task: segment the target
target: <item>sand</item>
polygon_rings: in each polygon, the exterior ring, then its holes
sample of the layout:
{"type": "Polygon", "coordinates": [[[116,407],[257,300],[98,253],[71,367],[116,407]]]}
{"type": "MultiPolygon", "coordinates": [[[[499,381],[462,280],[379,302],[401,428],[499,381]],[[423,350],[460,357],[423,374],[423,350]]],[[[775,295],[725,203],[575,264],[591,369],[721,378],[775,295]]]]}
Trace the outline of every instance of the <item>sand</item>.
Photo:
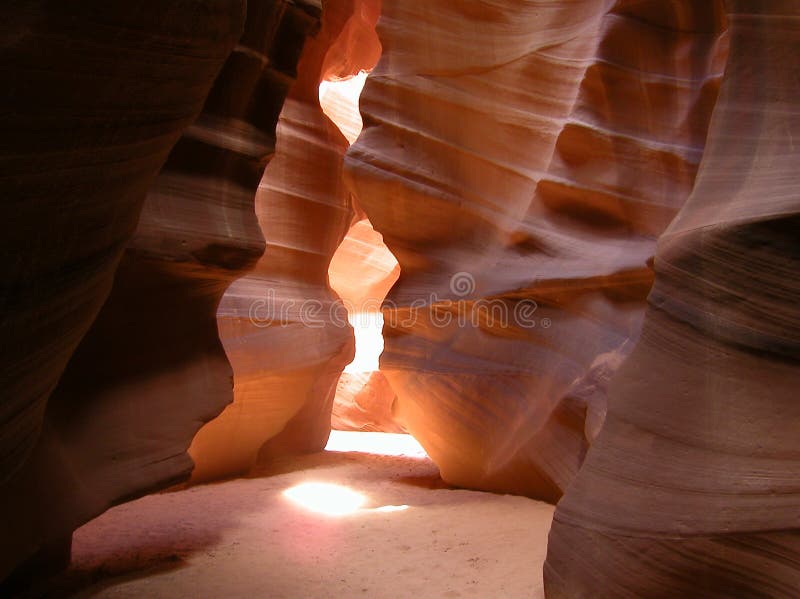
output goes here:
{"type": "Polygon", "coordinates": [[[519,497],[452,489],[443,484],[433,463],[408,435],[375,436],[362,433],[335,433],[327,452],[278,462],[257,476],[154,495],[113,508],[74,533],[72,568],[49,584],[48,596],[140,598],[183,597],[336,598],[366,597],[397,598],[506,597],[542,597],[542,567],[553,509],[550,505],[519,497]],[[353,448],[368,450],[381,438],[384,456],[345,450],[353,448]]]}

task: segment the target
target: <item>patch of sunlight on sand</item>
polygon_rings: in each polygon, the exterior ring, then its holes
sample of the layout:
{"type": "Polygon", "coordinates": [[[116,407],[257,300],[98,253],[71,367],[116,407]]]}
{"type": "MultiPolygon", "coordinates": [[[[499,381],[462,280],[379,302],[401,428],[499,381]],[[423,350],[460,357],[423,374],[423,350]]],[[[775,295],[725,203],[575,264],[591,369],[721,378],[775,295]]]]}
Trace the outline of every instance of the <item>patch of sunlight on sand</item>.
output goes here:
{"type": "Polygon", "coordinates": [[[367,500],[366,496],[353,490],[346,486],[337,484],[317,482],[306,482],[294,486],[283,492],[283,496],[302,508],[314,513],[329,516],[337,517],[370,512],[389,513],[408,510],[409,505],[386,505],[371,509],[361,509],[367,500]]]}
{"type": "Polygon", "coordinates": [[[366,496],[342,485],[327,483],[319,483],[311,482],[297,485],[285,490],[283,495],[296,504],[315,513],[331,516],[343,516],[357,512],[366,501],[366,496]]]}

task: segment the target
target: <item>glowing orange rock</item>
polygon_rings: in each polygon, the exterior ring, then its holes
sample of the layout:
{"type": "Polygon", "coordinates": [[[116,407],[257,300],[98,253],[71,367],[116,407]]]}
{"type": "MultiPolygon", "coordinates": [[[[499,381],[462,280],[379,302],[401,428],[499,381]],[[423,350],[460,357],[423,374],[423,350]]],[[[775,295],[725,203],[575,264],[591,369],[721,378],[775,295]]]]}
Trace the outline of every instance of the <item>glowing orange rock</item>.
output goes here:
{"type": "Polygon", "coordinates": [[[342,160],[349,143],[319,104],[319,84],[325,79],[350,76],[373,66],[380,49],[373,31],[379,8],[376,1],[352,0],[324,5],[321,31],[305,47],[297,68],[298,76],[285,103],[278,126],[276,154],[266,170],[256,198],[256,210],[268,247],[250,275],[235,282],[227,291],[218,310],[219,333],[234,370],[234,402],[198,432],[189,451],[196,464],[192,479],[198,481],[246,472],[261,459],[280,454],[322,450],[330,431],[331,408],[339,375],[353,356],[353,335],[337,297],[328,284],[328,269],[331,258],[352,224],[355,215],[349,191],[341,180],[342,160]]]}

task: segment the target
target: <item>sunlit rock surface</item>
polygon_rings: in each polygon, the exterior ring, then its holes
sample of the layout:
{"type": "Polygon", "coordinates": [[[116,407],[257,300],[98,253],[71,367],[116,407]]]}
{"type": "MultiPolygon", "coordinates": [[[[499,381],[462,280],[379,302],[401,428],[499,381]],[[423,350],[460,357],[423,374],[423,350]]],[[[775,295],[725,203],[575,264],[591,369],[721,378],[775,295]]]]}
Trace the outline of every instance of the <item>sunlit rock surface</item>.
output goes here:
{"type": "Polygon", "coordinates": [[[384,4],[378,31],[385,50],[360,99],[365,129],[346,157],[347,176],[361,206],[401,265],[402,273],[384,312],[386,346],[380,367],[397,395],[393,409],[402,424],[420,440],[450,482],[474,488],[516,492],[555,501],[573,477],[604,415],[609,368],[616,368],[636,341],[652,276],[649,266],[657,239],[691,191],[725,58],[724,16],[717,1],[621,2],[593,0],[565,3],[539,1],[486,3],[401,0],[384,4]]]}
{"type": "MultiPolygon", "coordinates": [[[[160,479],[122,466],[124,481],[109,474],[120,455],[106,451],[108,440],[126,436],[131,419],[131,406],[102,406],[102,412],[117,412],[116,427],[98,428],[90,398],[82,396],[59,405],[46,403],[65,366],[108,295],[116,266],[136,226],[146,191],[180,135],[200,111],[216,76],[243,29],[244,1],[206,0],[199,2],[50,2],[4,3],[0,10],[0,59],[5,73],[0,114],[3,132],[0,148],[0,193],[3,197],[0,242],[0,536],[0,580],[21,562],[54,543],[64,547],[73,528],[131,492],[147,488],[160,479]]],[[[86,375],[97,392],[107,384],[104,363],[95,363],[86,375]]],[[[137,405],[134,413],[152,423],[165,419],[137,405]]],[[[148,447],[139,448],[142,464],[152,457],[148,447]]],[[[152,351],[155,338],[141,349],[152,351]]],[[[116,339],[122,347],[131,340],[116,339]]]]}
{"type": "Polygon", "coordinates": [[[234,402],[198,432],[189,451],[196,464],[192,480],[201,481],[246,472],[260,460],[283,454],[322,450],[330,431],[330,413],[339,375],[353,357],[354,342],[346,311],[328,284],[328,268],[332,257],[357,215],[341,175],[343,156],[349,142],[320,107],[319,82],[336,77],[348,77],[375,66],[380,50],[373,28],[379,12],[375,1],[352,0],[324,5],[321,30],[306,46],[299,61],[297,82],[293,85],[280,116],[275,157],[265,171],[256,199],[256,211],[268,247],[250,275],[235,282],[226,293],[218,311],[219,332],[234,371],[234,402]]]}
{"type": "Polygon", "coordinates": [[[731,36],[730,57],[695,189],[682,210],[659,241],[655,262],[656,276],[640,342],[612,381],[607,421],[583,467],[557,509],[549,541],[545,580],[548,598],[599,597],[797,597],[800,590],[800,386],[800,316],[798,298],[800,263],[800,207],[797,139],[800,135],[800,63],[800,3],[792,2],[759,3],[734,0],[726,2],[731,36]]]}

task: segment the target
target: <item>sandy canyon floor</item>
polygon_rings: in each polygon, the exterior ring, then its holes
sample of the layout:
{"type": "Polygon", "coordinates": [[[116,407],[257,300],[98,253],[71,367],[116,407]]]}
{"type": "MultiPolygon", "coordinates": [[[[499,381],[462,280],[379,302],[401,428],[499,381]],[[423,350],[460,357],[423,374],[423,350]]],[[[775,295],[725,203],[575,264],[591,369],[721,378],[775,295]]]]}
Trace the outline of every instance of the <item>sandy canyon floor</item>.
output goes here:
{"type": "Polygon", "coordinates": [[[302,598],[402,597],[425,598],[485,597],[500,598],[543,597],[542,570],[553,507],[520,497],[453,489],[442,483],[435,466],[410,436],[336,432],[324,453],[275,463],[257,476],[154,495],[114,508],[75,532],[72,567],[42,590],[47,596],[140,598],[215,597],[302,598]]]}

